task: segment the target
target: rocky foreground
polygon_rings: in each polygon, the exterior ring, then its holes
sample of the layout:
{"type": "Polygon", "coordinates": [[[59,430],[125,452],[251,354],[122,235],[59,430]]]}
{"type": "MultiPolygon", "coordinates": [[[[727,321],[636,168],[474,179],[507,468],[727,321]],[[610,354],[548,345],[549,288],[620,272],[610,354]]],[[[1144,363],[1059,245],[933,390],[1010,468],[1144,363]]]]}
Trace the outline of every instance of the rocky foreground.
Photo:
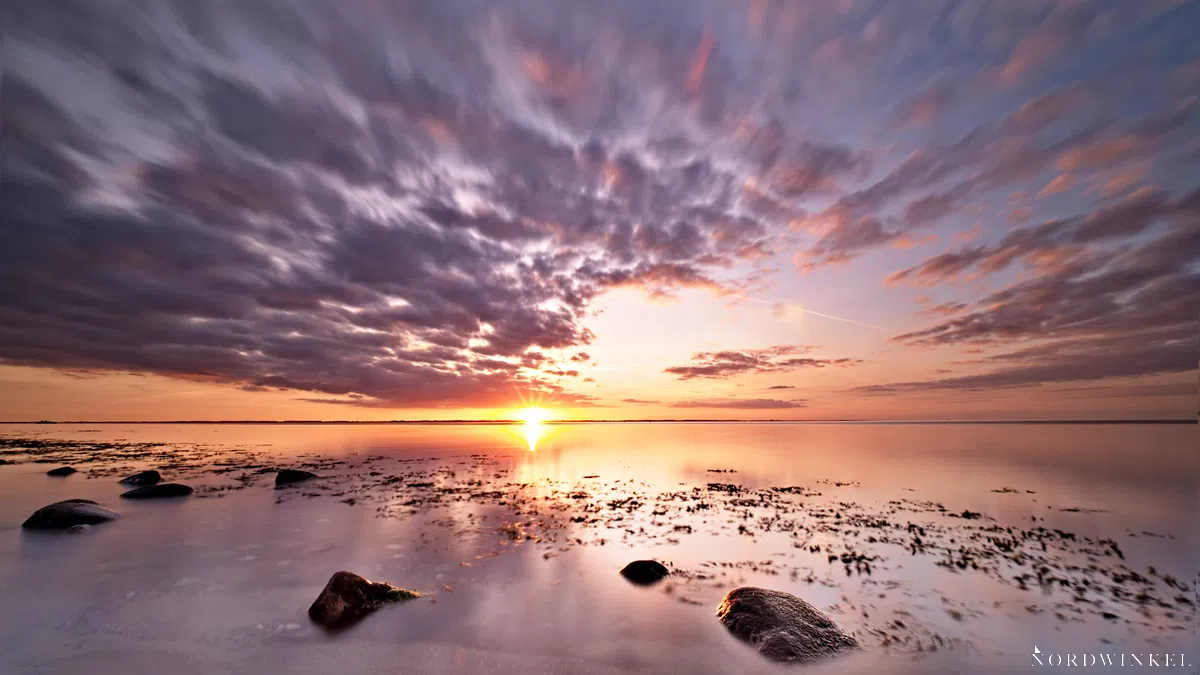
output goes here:
{"type": "MultiPolygon", "coordinates": [[[[715,558],[690,568],[671,565],[668,556],[634,562],[621,573],[634,583],[656,586],[688,603],[687,587],[701,585],[730,590],[731,573],[742,570],[834,587],[852,583],[884,595],[902,590],[888,572],[905,561],[927,560],[944,575],[974,575],[1030,592],[1024,612],[1051,613],[1061,621],[1103,621],[1146,632],[1192,630],[1196,617],[1192,585],[1152,568],[1136,569],[1126,564],[1124,547],[1157,533],[1127,533],[1127,540],[1091,536],[1044,526],[1036,516],[1022,526],[1000,524],[989,515],[904,495],[879,504],[855,501],[856,484],[819,481],[810,485],[749,486],[738,483],[730,470],[712,469],[709,481],[661,491],[631,480],[608,480],[596,474],[576,481],[517,481],[501,455],[402,460],[378,455],[343,460],[312,455],[288,458],[289,466],[278,466],[279,456],[259,449],[210,446],[84,442],[0,437],[0,457],[5,464],[50,464],[75,468],[68,480],[122,480],[135,494],[165,497],[219,498],[235,490],[273,490],[277,502],[298,499],[329,499],[353,508],[371,508],[381,519],[435,513],[468,503],[503,515],[499,522],[469,515],[454,534],[495,538],[497,555],[519,547],[536,547],[546,559],[576,547],[619,545],[639,549],[680,544],[689,538],[717,534],[782,543],[808,560],[819,557],[824,568],[797,563],[791,554],[750,561],[715,558]],[[183,483],[161,483],[163,474],[183,483]]],[[[804,661],[810,655],[854,647],[918,650],[948,646],[947,638],[920,627],[919,617],[873,621],[866,605],[833,607],[831,611],[854,611],[856,627],[851,635],[799,598],[782,599],[763,589],[738,589],[721,604],[721,619],[731,631],[773,659],[804,661]],[[796,642],[796,630],[773,627],[790,623],[807,626],[803,636],[817,635],[817,643],[796,642]]],[[[27,529],[91,531],[121,526],[117,513],[91,501],[72,500],[43,507],[24,523],[27,529]]],[[[329,597],[316,604],[314,620],[335,627],[346,617],[359,618],[387,603],[364,591],[363,614],[345,591],[355,584],[331,579],[326,591],[346,604],[342,609],[329,597]]],[[[947,605],[946,613],[960,622],[989,609],[947,605]]],[[[1027,491],[1000,486],[993,491],[1029,499],[1027,491]]]]}

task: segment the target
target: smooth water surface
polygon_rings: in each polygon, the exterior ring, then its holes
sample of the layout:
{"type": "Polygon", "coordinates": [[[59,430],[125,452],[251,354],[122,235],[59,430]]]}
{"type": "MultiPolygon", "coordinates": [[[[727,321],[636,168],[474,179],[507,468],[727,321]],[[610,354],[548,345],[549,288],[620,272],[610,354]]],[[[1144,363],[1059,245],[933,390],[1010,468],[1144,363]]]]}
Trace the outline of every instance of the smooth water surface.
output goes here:
{"type": "Polygon", "coordinates": [[[820,607],[864,644],[864,654],[804,668],[804,672],[1024,672],[1032,668],[1032,652],[1184,653],[1187,673],[1200,669],[1194,604],[1199,555],[1196,425],[559,424],[538,428],[474,425],[4,425],[0,435],[9,437],[165,444],[190,458],[176,465],[161,458],[106,460],[104,449],[68,457],[80,473],[63,479],[44,476],[58,455],[5,455],[15,463],[0,470],[0,673],[734,673],[787,672],[728,635],[712,615],[723,594],[740,584],[790,591],[820,607]],[[943,546],[956,548],[969,528],[1044,528],[1073,534],[1058,560],[1064,570],[1122,566],[1186,584],[1185,601],[1161,584],[1165,606],[1112,599],[1107,593],[1013,583],[1016,566],[991,574],[939,564],[939,554],[915,554],[894,540],[916,519],[944,529],[943,546]],[[427,597],[380,611],[346,632],[330,635],[312,625],[304,612],[331,574],[341,568],[421,591],[427,597]],[[20,523],[40,506],[66,498],[90,498],[121,512],[124,518],[80,536],[23,532],[20,523]],[[127,471],[151,467],[200,489],[194,497],[166,502],[127,502],[116,480],[127,471]],[[649,589],[630,586],[616,573],[626,562],[647,556],[668,562],[680,575],[649,589]],[[256,467],[307,465],[326,477],[312,489],[277,491],[256,467]],[[1085,536],[1117,542],[1124,559],[1071,548],[1085,536]],[[850,548],[873,557],[869,574],[828,558],[850,548]],[[878,514],[891,524],[865,533],[856,514],[878,514]],[[904,644],[880,637],[882,631],[905,636],[904,644]],[[534,534],[512,536],[514,522],[534,534]]]}

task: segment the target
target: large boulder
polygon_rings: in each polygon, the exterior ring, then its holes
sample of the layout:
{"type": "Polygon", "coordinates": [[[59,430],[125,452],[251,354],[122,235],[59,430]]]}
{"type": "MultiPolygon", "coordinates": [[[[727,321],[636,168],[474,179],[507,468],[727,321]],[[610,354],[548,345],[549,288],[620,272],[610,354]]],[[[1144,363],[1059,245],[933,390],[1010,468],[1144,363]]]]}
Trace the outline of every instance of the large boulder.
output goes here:
{"type": "Polygon", "coordinates": [[[32,514],[21,526],[27,529],[50,530],[65,530],[78,525],[92,525],[117,519],[121,517],[115,512],[100,506],[94,501],[82,499],[72,499],[55,503],[40,509],[32,514]]]}
{"type": "Polygon", "coordinates": [[[59,477],[67,476],[78,472],[75,468],[68,466],[64,466],[47,471],[45,475],[59,477]]]}
{"type": "Polygon", "coordinates": [[[639,585],[649,585],[659,581],[669,575],[669,570],[662,564],[654,560],[637,560],[626,565],[619,573],[632,583],[639,585]]]}
{"type": "Polygon", "coordinates": [[[387,583],[372,582],[356,574],[345,571],[339,571],[332,576],[324,588],[308,610],[309,617],[315,622],[327,628],[335,629],[347,626],[359,620],[387,603],[398,602],[420,597],[420,593],[395,587],[387,583]]]}
{"type": "Polygon", "coordinates": [[[733,635],[753,645],[766,657],[779,662],[809,662],[860,648],[857,641],[843,631],[828,617],[808,603],[788,593],[753,587],[742,587],[729,592],[718,607],[717,614],[719,619],[733,635]]]}
{"type": "Polygon", "coordinates": [[[157,470],[147,470],[129,476],[119,481],[120,484],[139,486],[145,486],[158,484],[163,479],[157,470]]]}
{"type": "Polygon", "coordinates": [[[275,483],[276,488],[280,487],[306,481],[317,478],[316,474],[307,471],[292,469],[282,469],[277,472],[275,483]]]}
{"type": "Polygon", "coordinates": [[[195,491],[190,486],[174,483],[163,483],[161,484],[144,486],[122,493],[120,496],[127,499],[149,499],[183,497],[190,495],[195,491]]]}

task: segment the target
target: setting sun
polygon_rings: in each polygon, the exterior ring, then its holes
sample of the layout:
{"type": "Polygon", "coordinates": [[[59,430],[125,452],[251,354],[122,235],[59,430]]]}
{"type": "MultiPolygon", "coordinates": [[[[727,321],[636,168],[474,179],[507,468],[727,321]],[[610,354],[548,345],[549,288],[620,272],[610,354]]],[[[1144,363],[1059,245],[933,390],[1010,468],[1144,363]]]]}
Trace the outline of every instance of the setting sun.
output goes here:
{"type": "Polygon", "coordinates": [[[538,407],[528,407],[519,409],[514,412],[514,419],[523,422],[528,425],[537,425],[553,419],[553,414],[549,410],[538,407]]]}

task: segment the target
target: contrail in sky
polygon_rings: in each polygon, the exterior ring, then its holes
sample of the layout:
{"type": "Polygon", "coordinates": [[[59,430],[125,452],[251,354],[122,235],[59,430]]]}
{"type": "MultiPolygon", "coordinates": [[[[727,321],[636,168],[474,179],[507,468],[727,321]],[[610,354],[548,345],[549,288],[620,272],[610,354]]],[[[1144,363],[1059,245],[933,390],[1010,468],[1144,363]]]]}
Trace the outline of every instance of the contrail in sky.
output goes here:
{"type": "Polygon", "coordinates": [[[801,306],[796,307],[802,312],[826,318],[858,325],[886,332],[892,332],[891,329],[851,319],[826,314],[805,308],[801,306]]]}
{"type": "MultiPolygon", "coordinates": [[[[862,326],[886,332],[893,332],[891,329],[847,318],[835,316],[808,309],[800,305],[791,305],[802,312],[825,318],[844,322],[862,326]]],[[[772,303],[767,301],[735,293],[736,297],[749,300],[763,304],[772,306],[777,303],[772,303]]]]}

